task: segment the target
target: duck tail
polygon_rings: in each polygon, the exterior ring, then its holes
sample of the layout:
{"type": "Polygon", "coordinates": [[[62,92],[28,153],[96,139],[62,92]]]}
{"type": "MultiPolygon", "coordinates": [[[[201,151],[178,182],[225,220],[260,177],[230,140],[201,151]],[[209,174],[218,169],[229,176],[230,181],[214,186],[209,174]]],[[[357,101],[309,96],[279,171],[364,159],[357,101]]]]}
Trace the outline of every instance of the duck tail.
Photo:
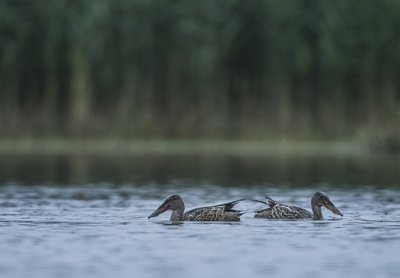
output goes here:
{"type": "Polygon", "coordinates": [[[260,209],[256,210],[252,210],[251,212],[258,213],[262,212],[266,210],[268,210],[273,207],[278,203],[268,196],[265,196],[266,200],[267,201],[263,201],[254,199],[246,199],[249,201],[260,203],[264,204],[268,206],[268,208],[260,209]]]}
{"type": "Polygon", "coordinates": [[[268,205],[268,203],[264,201],[253,199],[246,199],[249,201],[261,203],[267,205],[268,205]]]}
{"type": "MultiPolygon", "coordinates": [[[[239,199],[237,200],[236,200],[226,203],[218,205],[219,206],[223,206],[225,211],[236,212],[238,213],[243,212],[241,210],[237,210],[233,209],[235,205],[242,201],[247,200],[245,199],[239,199]]],[[[243,214],[245,212],[241,213],[243,214]]]]}
{"type": "Polygon", "coordinates": [[[233,210],[235,211],[235,215],[236,213],[239,217],[240,216],[244,214],[249,212],[250,211],[242,210],[233,210]]]}
{"type": "Polygon", "coordinates": [[[277,202],[268,196],[265,196],[266,201],[267,199],[266,203],[270,208],[271,206],[271,208],[275,206],[278,202],[277,202]]]}

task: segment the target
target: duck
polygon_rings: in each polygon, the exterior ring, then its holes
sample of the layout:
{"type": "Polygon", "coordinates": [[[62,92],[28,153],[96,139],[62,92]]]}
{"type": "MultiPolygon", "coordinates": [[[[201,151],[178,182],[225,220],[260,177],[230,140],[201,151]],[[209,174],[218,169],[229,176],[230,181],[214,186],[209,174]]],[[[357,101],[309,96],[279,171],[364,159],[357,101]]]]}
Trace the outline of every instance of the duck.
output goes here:
{"type": "Polygon", "coordinates": [[[244,199],[237,200],[230,202],[222,204],[197,208],[184,212],[185,208],[183,200],[179,195],[172,195],[167,198],[148,218],[149,219],[157,216],[169,210],[172,210],[170,221],[240,221],[240,217],[245,211],[236,210],[232,208],[237,204],[244,199]]]}
{"type": "Polygon", "coordinates": [[[257,218],[278,219],[287,219],[291,220],[300,219],[305,219],[322,220],[323,218],[321,207],[324,206],[333,213],[337,215],[344,216],[335,206],[331,201],[327,195],[321,192],[317,192],[313,194],[311,200],[311,204],[312,212],[302,208],[288,205],[275,201],[266,195],[265,197],[267,201],[265,203],[264,201],[252,200],[263,203],[269,206],[269,207],[261,210],[255,211],[255,216],[253,216],[257,218]]]}

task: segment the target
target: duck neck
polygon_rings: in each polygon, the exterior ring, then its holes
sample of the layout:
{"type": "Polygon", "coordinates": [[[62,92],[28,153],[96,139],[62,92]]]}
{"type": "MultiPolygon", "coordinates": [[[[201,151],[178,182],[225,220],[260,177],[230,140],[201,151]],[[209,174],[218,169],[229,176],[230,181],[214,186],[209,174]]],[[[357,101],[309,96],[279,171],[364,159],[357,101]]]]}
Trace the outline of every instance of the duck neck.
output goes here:
{"type": "Polygon", "coordinates": [[[321,206],[314,204],[312,204],[313,218],[313,220],[319,220],[323,219],[321,208],[321,206]]]}
{"type": "Polygon", "coordinates": [[[173,210],[170,218],[170,221],[182,221],[183,219],[184,208],[181,208],[173,210]]]}

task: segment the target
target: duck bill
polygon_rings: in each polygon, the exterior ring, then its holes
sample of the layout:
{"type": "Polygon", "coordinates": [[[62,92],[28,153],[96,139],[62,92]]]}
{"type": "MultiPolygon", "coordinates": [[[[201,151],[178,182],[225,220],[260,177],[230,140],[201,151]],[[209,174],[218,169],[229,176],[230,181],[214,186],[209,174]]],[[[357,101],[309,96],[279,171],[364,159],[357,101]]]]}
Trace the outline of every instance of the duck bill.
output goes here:
{"type": "Polygon", "coordinates": [[[334,203],[329,202],[331,203],[326,204],[325,207],[331,211],[332,213],[342,216],[344,215],[332,204],[334,203]]]}
{"type": "Polygon", "coordinates": [[[150,216],[148,216],[149,219],[153,217],[156,217],[167,210],[168,210],[168,206],[164,203],[158,207],[150,216]]]}

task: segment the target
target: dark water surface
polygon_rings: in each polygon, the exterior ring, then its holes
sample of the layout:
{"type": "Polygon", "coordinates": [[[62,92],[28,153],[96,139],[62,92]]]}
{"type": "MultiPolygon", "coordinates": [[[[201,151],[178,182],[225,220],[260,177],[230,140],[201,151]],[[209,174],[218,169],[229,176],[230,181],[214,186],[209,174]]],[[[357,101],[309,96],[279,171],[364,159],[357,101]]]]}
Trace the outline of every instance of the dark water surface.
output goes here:
{"type": "Polygon", "coordinates": [[[323,277],[400,277],[400,168],[395,159],[354,160],[333,158],[296,158],[171,156],[133,157],[42,157],[0,156],[0,277],[230,277],[323,277]],[[168,195],[177,193],[183,197],[187,208],[216,204],[244,197],[261,199],[266,193],[276,200],[308,208],[311,196],[317,190],[324,191],[344,214],[343,219],[324,210],[325,221],[269,221],[262,219],[254,219],[251,210],[261,208],[261,204],[246,202],[240,203],[238,208],[248,210],[240,223],[185,223],[176,225],[169,222],[167,213],[149,221],[147,217],[168,195]]]}

